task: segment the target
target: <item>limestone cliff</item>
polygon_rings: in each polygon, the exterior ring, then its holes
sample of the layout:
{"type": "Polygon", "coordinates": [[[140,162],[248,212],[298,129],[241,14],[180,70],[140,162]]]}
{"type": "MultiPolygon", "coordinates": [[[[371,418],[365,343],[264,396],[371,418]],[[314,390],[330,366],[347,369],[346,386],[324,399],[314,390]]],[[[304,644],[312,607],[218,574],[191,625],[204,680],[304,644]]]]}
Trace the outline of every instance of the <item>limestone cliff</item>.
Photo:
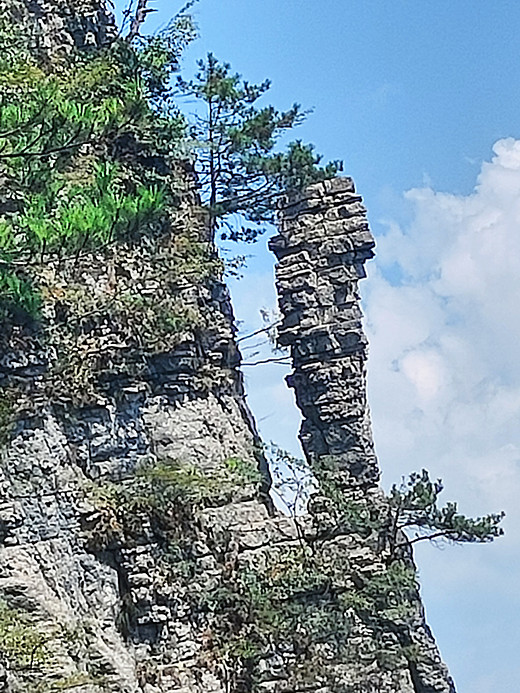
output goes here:
{"type": "Polygon", "coordinates": [[[28,47],[42,59],[47,59],[54,53],[67,53],[74,49],[87,50],[94,50],[108,44],[116,37],[117,33],[114,16],[108,9],[106,3],[95,0],[84,0],[80,3],[75,0],[7,0],[0,9],[10,23],[24,25],[28,47]]]}
{"type": "Polygon", "coordinates": [[[270,246],[279,260],[276,272],[283,321],[279,331],[279,342],[290,347],[295,371],[289,380],[304,418],[300,437],[307,458],[334,455],[342,485],[369,488],[377,483],[379,476],[370,427],[369,411],[366,399],[365,364],[367,353],[367,342],[361,323],[360,299],[357,289],[358,279],[365,277],[364,262],[373,256],[374,241],[369,229],[364,208],[350,178],[332,180],[310,188],[304,196],[285,200],[280,213],[280,235],[271,240],[270,246]]]}
{"type": "MultiPolygon", "coordinates": [[[[424,619],[410,555],[393,563],[380,532],[387,505],[379,487],[365,392],[366,341],[362,331],[357,282],[374,247],[364,210],[349,178],[324,182],[285,203],[272,247],[279,259],[277,272],[283,322],[279,339],[291,347],[295,371],[291,379],[304,420],[300,438],[317,485],[306,516],[289,518],[275,511],[269,498],[270,477],[243,388],[232,310],[218,261],[207,237],[207,224],[189,165],[177,160],[174,171],[165,166],[164,180],[176,193],[166,216],[143,234],[73,255],[37,259],[26,271],[39,283],[43,298],[41,322],[6,321],[0,340],[1,435],[0,480],[0,692],[17,693],[73,690],[82,693],[201,693],[210,691],[444,693],[454,690],[424,619]]],[[[95,49],[114,38],[114,23],[102,2],[13,2],[12,17],[30,24],[35,49],[46,56],[64,48],[95,49]]],[[[117,141],[127,159],[140,155],[142,166],[159,168],[130,141],[117,141]]]]}

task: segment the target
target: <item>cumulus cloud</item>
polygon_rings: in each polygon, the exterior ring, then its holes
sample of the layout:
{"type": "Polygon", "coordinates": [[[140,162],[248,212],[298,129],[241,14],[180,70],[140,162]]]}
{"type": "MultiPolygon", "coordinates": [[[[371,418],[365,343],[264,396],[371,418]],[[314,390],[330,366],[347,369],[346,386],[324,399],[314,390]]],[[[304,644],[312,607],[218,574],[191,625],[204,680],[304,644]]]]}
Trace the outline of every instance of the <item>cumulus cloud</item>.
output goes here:
{"type": "MultiPolygon", "coordinates": [[[[492,623],[519,603],[517,592],[520,574],[517,557],[520,546],[520,368],[518,349],[520,341],[520,141],[509,138],[496,142],[491,161],[483,164],[474,191],[468,196],[437,192],[430,187],[411,190],[404,195],[413,219],[404,228],[392,222],[378,242],[378,260],[370,267],[370,279],[363,287],[371,352],[369,367],[369,397],[372,407],[376,444],[387,484],[414,469],[426,468],[446,481],[446,499],[457,499],[462,510],[475,515],[505,509],[507,536],[491,547],[470,547],[438,553],[422,549],[420,555],[425,589],[431,597],[430,608],[444,624],[443,608],[450,602],[456,619],[457,605],[471,592],[482,621],[492,623]]],[[[485,650],[474,661],[474,691],[514,690],[519,673],[485,655],[485,650]]],[[[513,636],[506,628],[501,633],[505,654],[513,636]]],[[[449,647],[464,657],[462,646],[453,640],[449,647]]],[[[453,669],[463,671],[461,663],[449,662],[453,669]]]]}

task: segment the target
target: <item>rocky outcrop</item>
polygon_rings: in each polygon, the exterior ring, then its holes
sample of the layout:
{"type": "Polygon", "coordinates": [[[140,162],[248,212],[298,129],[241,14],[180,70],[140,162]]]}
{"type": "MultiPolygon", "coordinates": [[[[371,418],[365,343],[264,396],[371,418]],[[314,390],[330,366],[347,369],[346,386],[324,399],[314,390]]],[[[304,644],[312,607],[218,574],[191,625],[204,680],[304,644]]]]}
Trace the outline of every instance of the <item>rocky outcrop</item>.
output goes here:
{"type": "Polygon", "coordinates": [[[366,488],[378,483],[379,473],[374,452],[366,390],[365,362],[367,357],[367,341],[363,330],[358,281],[365,276],[364,263],[373,256],[374,240],[369,229],[364,207],[351,179],[340,178],[313,185],[304,196],[285,199],[280,211],[280,234],[270,241],[270,247],[278,259],[276,278],[280,307],[283,318],[279,331],[279,344],[290,347],[294,371],[287,382],[294,389],[297,403],[304,417],[299,439],[308,458],[320,458],[333,455],[343,484],[348,488],[354,484],[366,488]]]}
{"type": "MultiPolygon", "coordinates": [[[[106,376],[96,402],[79,408],[50,399],[44,385],[50,357],[41,344],[24,354],[21,334],[16,335],[17,350],[3,350],[1,381],[39,402],[38,409],[19,416],[0,460],[1,529],[0,605],[16,614],[25,629],[22,651],[15,650],[0,613],[7,667],[5,691],[78,689],[82,692],[189,693],[220,691],[403,693],[449,693],[453,688],[424,620],[412,570],[385,582],[387,553],[381,548],[374,518],[384,512],[384,499],[374,482],[360,484],[340,452],[323,455],[352,508],[366,515],[361,525],[338,524],[324,489],[313,495],[310,516],[288,518],[273,512],[266,496],[269,483],[251,416],[245,404],[228,295],[223,285],[213,278],[178,288],[183,301],[206,317],[196,330],[185,330],[174,350],[151,357],[146,368],[121,376],[106,376]],[[260,480],[254,475],[260,463],[260,480]]],[[[102,294],[114,281],[132,281],[133,251],[119,246],[115,269],[90,257],[77,270],[91,289],[102,294]]],[[[178,216],[204,236],[204,222],[190,196],[178,216]]],[[[112,356],[108,345],[120,337],[116,322],[106,340],[107,367],[112,356]]],[[[356,395],[365,407],[363,389],[356,395]]]]}
{"type": "MultiPolygon", "coordinates": [[[[303,417],[300,438],[309,466],[315,476],[317,488],[309,506],[317,535],[326,537],[324,545],[336,564],[349,566],[350,589],[373,579],[392,570],[393,560],[384,544],[384,528],[377,544],[370,535],[370,518],[384,518],[387,512],[385,500],[378,488],[379,470],[373,443],[366,389],[367,340],[363,330],[358,281],[365,276],[364,262],[373,257],[374,240],[368,225],[366,211],[351,178],[337,178],[312,185],[303,194],[290,196],[280,201],[279,234],[270,240],[270,248],[277,256],[276,281],[282,318],[279,330],[279,344],[289,347],[294,371],[287,379],[303,417]],[[331,510],[331,479],[333,483],[333,505],[362,503],[367,514],[366,538],[355,547],[345,548],[345,540],[352,541],[357,534],[341,526],[331,510]],[[360,565],[356,560],[358,550],[365,560],[360,565]]],[[[348,678],[354,690],[402,691],[409,690],[419,693],[455,690],[425,620],[419,593],[410,593],[399,624],[391,618],[368,624],[363,618],[354,626],[351,641],[358,639],[357,647],[373,652],[373,662],[365,660],[361,670],[351,663],[348,678]],[[375,643],[381,637],[395,657],[389,673],[374,652],[375,643]],[[408,647],[415,652],[413,656],[401,656],[408,647]]],[[[415,573],[412,555],[408,554],[402,563],[415,573]]],[[[335,682],[344,680],[344,674],[333,666],[335,682]]]]}
{"type": "MultiPolygon", "coordinates": [[[[41,320],[4,320],[0,340],[0,691],[43,691],[74,689],[83,693],[223,690],[224,683],[213,665],[202,666],[207,624],[205,600],[235,551],[230,527],[246,534],[251,523],[262,520],[268,535],[287,523],[286,518],[269,519],[269,478],[251,414],[246,406],[231,306],[218,261],[208,242],[206,216],[200,208],[190,167],[178,161],[178,171],[165,164],[160,173],[174,203],[149,233],[94,250],[43,256],[27,266],[43,297],[41,320]]],[[[103,3],[13,1],[1,9],[30,36],[29,49],[46,59],[73,48],[93,50],[114,38],[114,22],[103,3]]],[[[157,161],[139,160],[141,166],[157,166],[157,161]]]]}
{"type": "MultiPolygon", "coordinates": [[[[204,321],[195,329],[185,329],[178,337],[178,346],[168,353],[156,353],[138,373],[107,377],[95,400],[80,407],[67,403],[61,382],[55,401],[48,390],[52,355],[38,335],[13,327],[1,354],[0,383],[3,393],[18,392],[16,420],[12,422],[8,443],[0,453],[0,600],[26,622],[26,641],[38,637],[37,664],[29,662],[30,653],[5,643],[4,656],[10,659],[10,690],[60,690],[70,685],[82,691],[121,691],[220,690],[219,680],[208,672],[202,676],[196,652],[201,648],[201,629],[192,622],[193,614],[185,578],[176,580],[176,562],[190,560],[190,571],[200,571],[204,583],[220,566],[210,548],[212,536],[260,518],[269,519],[255,487],[233,474],[232,463],[256,469],[263,458],[258,452],[258,437],[244,399],[229,298],[225,287],[214,278],[199,283],[181,282],[177,296],[186,309],[191,306],[204,321]],[[212,515],[199,514],[188,532],[186,551],[164,546],[168,528],[150,525],[157,508],[146,506],[151,499],[146,490],[134,513],[141,524],[130,536],[125,527],[119,527],[121,504],[133,502],[135,474],[162,464],[181,469],[196,482],[213,479],[227,491],[206,506],[217,505],[212,515]],[[110,492],[119,494],[111,504],[110,492]]],[[[91,254],[72,270],[64,266],[52,285],[68,286],[78,275],[101,299],[114,278],[120,283],[135,281],[130,271],[137,251],[118,247],[115,266],[91,254]]],[[[99,349],[122,338],[116,321],[101,330],[99,349]]],[[[192,233],[198,221],[181,208],[178,217],[187,219],[192,233]]],[[[141,248],[140,281],[146,276],[141,248]]],[[[107,346],[105,368],[113,354],[107,346]]],[[[270,482],[265,471],[264,493],[270,482]]],[[[200,589],[194,577],[190,589],[200,589]]],[[[47,305],[50,315],[57,306],[47,305]]]]}
{"type": "Polygon", "coordinates": [[[42,59],[46,59],[55,53],[68,53],[73,49],[91,50],[105,46],[115,38],[117,31],[113,14],[106,8],[106,3],[99,0],[60,0],[56,2],[49,0],[6,0],[0,9],[0,21],[3,19],[14,26],[23,27],[24,39],[27,43],[26,47],[42,59]]]}

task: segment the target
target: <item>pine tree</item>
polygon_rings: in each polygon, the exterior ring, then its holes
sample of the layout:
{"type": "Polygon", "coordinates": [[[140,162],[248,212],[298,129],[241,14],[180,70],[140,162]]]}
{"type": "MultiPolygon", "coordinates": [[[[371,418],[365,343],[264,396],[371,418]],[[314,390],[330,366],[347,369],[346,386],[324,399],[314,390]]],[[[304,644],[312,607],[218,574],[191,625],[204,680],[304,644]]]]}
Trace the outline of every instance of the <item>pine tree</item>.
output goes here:
{"type": "Polygon", "coordinates": [[[302,189],[312,182],[334,177],[342,166],[339,161],[320,166],[321,157],[315,153],[313,145],[298,140],[291,142],[283,151],[277,148],[280,137],[304,121],[306,114],[297,103],[286,111],[278,111],[271,105],[259,106],[258,102],[269,89],[271,83],[267,80],[260,84],[251,84],[243,80],[239,74],[232,72],[230,64],[219,62],[210,52],[206,59],[198,62],[198,72],[190,82],[178,77],[177,86],[182,95],[195,98],[203,104],[203,113],[196,116],[192,131],[197,157],[197,165],[204,199],[210,212],[213,235],[224,224],[228,229],[220,232],[222,239],[254,241],[262,231],[261,222],[274,222],[277,200],[283,193],[302,189]],[[240,214],[247,224],[238,231],[225,221],[233,214],[240,214]]]}
{"type": "Polygon", "coordinates": [[[409,546],[420,541],[443,541],[451,543],[482,543],[492,541],[505,533],[500,524],[505,515],[504,512],[490,514],[482,517],[471,518],[459,513],[456,502],[448,502],[445,506],[439,507],[438,502],[439,496],[443,489],[443,482],[439,479],[433,482],[427,470],[423,470],[419,473],[412,473],[398,485],[393,485],[388,498],[390,510],[385,532],[392,556],[403,546],[409,546]]]}
{"type": "Polygon", "coordinates": [[[130,41],[119,38],[109,45],[94,51],[73,51],[46,61],[27,48],[29,42],[22,25],[12,23],[4,7],[0,12],[0,226],[0,319],[15,314],[36,317],[41,303],[27,268],[50,259],[73,258],[92,248],[101,247],[145,229],[153,218],[161,214],[171,194],[164,177],[152,164],[160,158],[164,166],[174,165],[185,143],[185,121],[171,99],[170,76],[178,68],[181,51],[196,33],[188,15],[177,15],[162,34],[130,41]]]}

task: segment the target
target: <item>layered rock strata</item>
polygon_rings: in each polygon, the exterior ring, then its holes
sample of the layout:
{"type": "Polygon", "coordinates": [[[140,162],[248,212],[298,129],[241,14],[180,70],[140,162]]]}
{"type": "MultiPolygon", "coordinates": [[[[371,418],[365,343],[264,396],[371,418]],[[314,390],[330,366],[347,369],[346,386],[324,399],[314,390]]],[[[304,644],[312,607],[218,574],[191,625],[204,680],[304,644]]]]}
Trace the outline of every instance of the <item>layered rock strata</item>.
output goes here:
{"type": "Polygon", "coordinates": [[[45,61],[55,53],[70,53],[73,49],[92,50],[108,45],[114,39],[117,33],[114,16],[107,8],[106,3],[99,0],[61,0],[57,2],[50,0],[5,0],[0,8],[0,19],[16,25],[23,26],[28,45],[25,47],[45,61]]]}
{"type": "MultiPolygon", "coordinates": [[[[281,199],[279,215],[279,234],[270,240],[269,247],[277,257],[276,282],[282,319],[278,331],[280,345],[289,347],[294,371],[287,379],[303,416],[300,438],[310,469],[315,475],[317,489],[310,502],[309,509],[317,535],[326,537],[320,549],[332,553],[335,562],[349,566],[346,571],[347,589],[356,592],[356,587],[391,570],[393,558],[385,545],[384,528],[377,541],[369,534],[370,517],[380,518],[382,528],[388,510],[384,496],[378,487],[379,469],[375,454],[366,389],[367,340],[363,328],[358,281],[365,276],[364,262],[373,257],[375,243],[368,224],[366,210],[351,178],[337,178],[312,185],[301,193],[281,199]],[[331,507],[365,507],[367,522],[365,540],[343,526],[331,507]],[[366,563],[355,561],[359,550],[366,563]],[[332,478],[334,500],[329,496],[332,478]]],[[[390,672],[374,662],[361,667],[350,661],[347,675],[341,665],[331,665],[335,683],[342,682],[356,691],[412,691],[416,693],[451,692],[455,689],[426,623],[419,593],[417,586],[401,620],[401,627],[390,619],[384,619],[376,626],[355,618],[350,637],[352,651],[373,650],[380,626],[390,651],[398,653],[401,647],[415,649],[416,655],[395,660],[390,672]]],[[[402,559],[412,572],[416,572],[410,553],[402,559]]]]}
{"type": "Polygon", "coordinates": [[[362,325],[358,281],[365,276],[364,263],[373,256],[374,240],[368,226],[365,210],[350,178],[336,178],[310,187],[303,196],[285,199],[280,211],[280,234],[270,241],[270,248],[277,256],[276,281],[282,320],[279,330],[279,344],[290,347],[294,372],[288,379],[289,386],[294,388],[297,404],[304,416],[299,438],[307,457],[319,458],[333,455],[345,485],[373,486],[378,481],[379,473],[375,456],[366,393],[366,374],[367,342],[362,325]]]}
{"type": "MultiPolygon", "coordinates": [[[[221,270],[208,242],[208,226],[188,167],[164,162],[164,183],[175,202],[164,219],[138,238],[66,257],[47,255],[27,266],[44,297],[41,321],[5,321],[0,338],[0,691],[43,693],[72,688],[83,693],[189,692],[225,690],[225,685],[215,666],[203,666],[205,620],[199,604],[234,555],[237,539],[229,539],[230,533],[246,537],[252,532],[254,545],[277,533],[295,532],[284,517],[270,519],[269,478],[251,414],[245,402],[233,317],[227,289],[219,278],[221,270]],[[261,522],[263,534],[259,537],[255,523],[261,522]]],[[[0,18],[19,23],[30,37],[28,48],[44,60],[73,49],[95,50],[115,38],[114,20],[103,2],[13,0],[6,4],[0,18]]],[[[155,159],[138,165],[157,166],[155,159]]]]}
{"type": "MultiPolygon", "coordinates": [[[[255,470],[262,463],[255,426],[244,399],[229,296],[225,287],[215,278],[196,284],[180,281],[176,299],[202,317],[203,322],[197,330],[185,329],[173,351],[150,356],[146,366],[126,375],[100,372],[104,384],[93,402],[79,407],[67,402],[62,386],[57,400],[51,398],[47,378],[54,358],[38,335],[15,327],[3,340],[0,367],[1,396],[10,391],[18,392],[17,414],[0,454],[0,601],[26,622],[25,639],[37,635],[39,664],[31,664],[23,651],[13,663],[8,631],[0,630],[1,650],[8,673],[3,690],[10,691],[52,691],[74,686],[83,693],[106,691],[135,692],[221,690],[219,678],[201,667],[197,654],[204,644],[191,607],[192,597],[222,570],[222,536],[234,525],[244,534],[256,519],[271,523],[266,505],[260,501],[256,485],[237,478],[230,466],[236,462],[255,470]],[[165,467],[188,488],[209,479],[225,487],[223,494],[214,493],[189,527],[173,532],[183,551],[170,546],[170,509],[162,516],[148,488],[133,485],[137,475],[165,467]],[[120,525],[124,502],[131,508],[138,526],[131,529],[120,525]],[[177,575],[178,565],[189,560],[190,581],[177,575]],[[142,501],[134,504],[136,493],[142,493],[142,501]]],[[[65,290],[80,279],[101,302],[116,280],[122,292],[137,281],[142,292],[157,290],[155,274],[147,275],[146,249],[119,246],[108,264],[106,254],[86,256],[74,269],[64,266],[51,283],[65,290]]],[[[121,326],[101,310],[100,324],[88,326],[108,366],[112,354],[109,345],[122,340],[121,326]]],[[[192,234],[197,227],[197,210],[189,200],[177,213],[188,223],[192,234]]],[[[51,317],[57,306],[51,302],[45,307],[51,317]]],[[[264,470],[264,490],[269,486],[268,473],[264,470]]],[[[202,239],[206,228],[199,226],[202,239]]]]}

